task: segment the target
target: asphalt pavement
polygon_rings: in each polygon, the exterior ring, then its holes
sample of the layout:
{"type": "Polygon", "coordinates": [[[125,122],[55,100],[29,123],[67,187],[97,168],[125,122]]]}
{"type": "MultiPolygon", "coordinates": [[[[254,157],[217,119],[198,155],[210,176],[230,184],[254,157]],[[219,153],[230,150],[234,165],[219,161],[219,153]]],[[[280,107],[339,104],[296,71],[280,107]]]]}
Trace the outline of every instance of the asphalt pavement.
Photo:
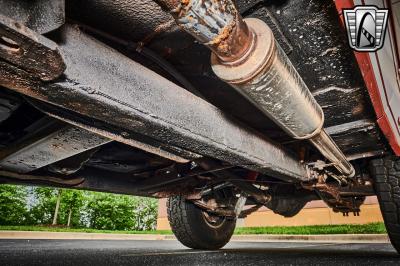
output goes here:
{"type": "Polygon", "coordinates": [[[167,240],[155,241],[151,240],[31,240],[2,239],[0,243],[0,265],[121,265],[245,265],[400,265],[400,258],[390,244],[385,243],[363,244],[295,242],[231,242],[223,249],[216,251],[204,251],[187,249],[177,241],[167,240]]]}

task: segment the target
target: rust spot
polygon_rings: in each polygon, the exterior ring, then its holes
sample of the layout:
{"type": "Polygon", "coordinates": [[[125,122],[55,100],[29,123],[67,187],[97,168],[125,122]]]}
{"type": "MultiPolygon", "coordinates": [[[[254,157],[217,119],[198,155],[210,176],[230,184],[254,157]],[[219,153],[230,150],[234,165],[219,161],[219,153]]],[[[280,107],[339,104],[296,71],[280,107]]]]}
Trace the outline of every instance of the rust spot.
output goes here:
{"type": "Polygon", "coordinates": [[[0,36],[0,56],[6,61],[30,73],[44,81],[50,81],[59,77],[64,71],[66,67],[62,57],[57,48],[57,44],[39,35],[9,18],[1,17],[0,20],[0,29],[2,32],[2,36],[0,36]]]}
{"type": "Polygon", "coordinates": [[[53,145],[52,143],[52,148],[57,149],[61,148],[63,145],[64,144],[58,143],[54,143],[53,145]]]}
{"type": "Polygon", "coordinates": [[[215,39],[208,43],[210,45],[215,45],[220,52],[225,54],[229,52],[229,44],[226,42],[230,35],[232,31],[235,24],[234,23],[225,27],[223,30],[215,39]]]}
{"type": "MultiPolygon", "coordinates": [[[[157,26],[154,30],[154,31],[149,34],[139,42],[141,47],[149,43],[155,38],[161,34],[171,29],[176,26],[175,21],[172,19],[168,21],[157,26]]],[[[140,49],[139,47],[138,49],[140,49]]]]}
{"type": "Polygon", "coordinates": [[[352,110],[352,114],[354,115],[358,115],[362,113],[364,109],[364,108],[363,104],[359,104],[355,106],[352,110]]]}
{"type": "Polygon", "coordinates": [[[190,0],[155,0],[163,9],[167,11],[171,11],[177,8],[181,5],[181,2],[190,2],[190,0]]]}

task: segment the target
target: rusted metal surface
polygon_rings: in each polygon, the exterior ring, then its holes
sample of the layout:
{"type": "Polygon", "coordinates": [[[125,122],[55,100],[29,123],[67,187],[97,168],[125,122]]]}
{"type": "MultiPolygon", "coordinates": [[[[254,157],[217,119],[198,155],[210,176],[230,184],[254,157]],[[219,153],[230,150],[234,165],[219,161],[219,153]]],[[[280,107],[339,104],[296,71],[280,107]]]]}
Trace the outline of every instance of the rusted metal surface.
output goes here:
{"type": "Polygon", "coordinates": [[[164,33],[177,27],[176,22],[175,24],[174,20],[168,20],[168,21],[159,25],[150,33],[143,38],[141,40],[139,43],[140,44],[137,50],[139,50],[143,49],[145,45],[147,45],[152,42],[151,41],[164,33]]]}
{"type": "Polygon", "coordinates": [[[36,32],[42,34],[49,32],[58,28],[65,23],[65,0],[17,0],[19,1],[11,0],[0,0],[0,14],[11,18],[17,21],[36,32]]]}
{"type": "Polygon", "coordinates": [[[142,192],[136,190],[135,183],[130,180],[126,176],[122,177],[115,175],[110,179],[109,173],[105,174],[105,171],[99,172],[92,172],[84,171],[77,175],[66,178],[61,178],[54,175],[43,175],[23,174],[19,174],[7,171],[0,171],[0,179],[1,183],[34,185],[43,186],[62,187],[97,191],[142,196],[150,196],[146,193],[142,192]]]}
{"type": "Polygon", "coordinates": [[[323,126],[324,116],[321,108],[315,100],[305,84],[299,75],[294,69],[289,60],[274,39],[272,32],[265,23],[257,19],[245,19],[246,22],[257,37],[256,47],[250,57],[239,66],[233,67],[220,62],[214,55],[212,59],[212,67],[217,76],[229,83],[243,95],[256,105],[266,115],[274,121],[291,136],[297,139],[306,139],[320,132],[323,126]]]}
{"type": "Polygon", "coordinates": [[[344,186],[342,186],[337,183],[326,183],[322,177],[320,179],[318,182],[312,184],[302,183],[303,188],[316,191],[321,198],[336,212],[341,212],[345,215],[348,215],[349,212],[353,212],[356,216],[360,211],[360,207],[364,201],[366,196],[370,196],[375,195],[371,180],[366,177],[360,176],[356,178],[351,182],[344,186]]]}
{"type": "Polygon", "coordinates": [[[99,149],[98,148],[95,148],[88,150],[75,155],[71,157],[67,158],[55,163],[53,163],[47,166],[45,169],[51,173],[67,176],[71,175],[77,172],[82,169],[82,167],[87,165],[87,163],[90,159],[99,149]]]}
{"type": "Polygon", "coordinates": [[[63,41],[60,45],[60,50],[65,60],[67,67],[65,74],[65,78],[54,83],[44,84],[28,88],[16,86],[10,88],[19,92],[63,108],[77,112],[84,116],[96,119],[110,125],[150,137],[158,141],[203,155],[211,157],[253,170],[287,180],[295,181],[308,179],[305,167],[288,153],[285,149],[232,119],[215,107],[155,73],[87,36],[75,28],[65,26],[62,36],[63,41]]]}
{"type": "MultiPolygon", "coordinates": [[[[198,183],[193,181],[202,179],[203,175],[222,171],[226,169],[232,168],[232,166],[225,166],[206,170],[198,169],[184,173],[178,171],[174,165],[166,171],[163,170],[155,173],[154,174],[151,179],[140,181],[137,184],[141,187],[140,190],[154,192],[167,188],[171,189],[172,188],[176,189],[177,186],[182,186],[183,183],[198,183]]],[[[183,192],[183,190],[179,191],[180,187],[176,192],[183,192]]],[[[199,192],[199,195],[203,196],[203,194],[199,192]]],[[[218,181],[216,178],[212,181],[218,181]]]]}
{"type": "Polygon", "coordinates": [[[0,170],[0,180],[3,176],[3,178],[21,181],[23,182],[27,182],[27,184],[31,184],[31,182],[35,183],[36,182],[47,182],[53,185],[60,186],[66,186],[70,187],[77,186],[83,183],[84,179],[84,178],[81,177],[66,179],[53,176],[40,176],[25,174],[19,174],[14,172],[2,170],[0,170]]]}
{"type": "Polygon", "coordinates": [[[170,12],[175,19],[178,25],[180,26],[202,43],[208,47],[218,56],[220,60],[227,62],[232,62],[242,58],[250,49],[254,40],[254,35],[249,30],[247,26],[243,21],[232,0],[223,0],[219,1],[211,0],[165,0],[156,0],[163,8],[170,12]]]}
{"type": "Polygon", "coordinates": [[[354,175],[354,169],[341,151],[329,136],[323,129],[324,115],[321,108],[315,100],[311,93],[282,50],[274,40],[273,34],[265,24],[259,20],[253,19],[249,19],[245,21],[248,23],[251,30],[255,32],[258,41],[252,55],[239,66],[233,68],[225,64],[220,62],[215,55],[212,59],[213,69],[216,74],[231,85],[252,102],[272,120],[276,122],[280,127],[293,137],[297,139],[310,139],[311,143],[343,174],[350,177],[354,175]]]}
{"type": "Polygon", "coordinates": [[[380,132],[378,127],[374,121],[370,119],[364,119],[325,128],[326,132],[327,132],[346,155],[346,156],[349,161],[361,158],[371,157],[384,154],[386,149],[385,145],[381,142],[377,142],[377,139],[381,138],[380,132]]]}
{"type": "MultiPolygon", "coordinates": [[[[325,115],[325,127],[343,124],[360,119],[374,119],[375,117],[368,94],[352,52],[347,45],[346,32],[340,27],[334,1],[305,0],[289,0],[278,3],[274,1],[264,1],[243,13],[243,1],[236,1],[238,8],[244,17],[256,17],[267,23],[274,33],[275,40],[279,43],[323,110],[325,115]],[[279,31],[286,38],[294,49],[287,49],[287,44],[281,39],[279,31]],[[279,26],[278,32],[275,25],[279,26]]],[[[250,106],[249,102],[240,95],[227,84],[218,79],[209,68],[209,52],[206,47],[194,44],[190,46],[190,37],[185,37],[185,33],[168,32],[151,44],[152,49],[168,57],[175,65],[199,90],[208,100],[221,109],[234,115],[247,124],[279,142],[288,140],[287,136],[264,115],[259,111],[250,106]],[[164,53],[164,47],[171,49],[170,53],[164,53]]],[[[353,141],[359,144],[352,148],[348,145],[343,146],[339,137],[331,136],[339,147],[346,155],[372,150],[378,145],[387,146],[382,136],[374,134],[361,136],[358,131],[354,136],[350,132],[345,135],[345,143],[353,141]],[[364,141],[364,136],[369,141],[364,141]]],[[[376,132],[380,133],[378,127],[376,132]]]]}
{"type": "Polygon", "coordinates": [[[48,81],[53,80],[60,76],[65,71],[65,65],[55,43],[31,30],[23,25],[7,17],[0,15],[0,59],[8,62],[30,73],[35,77],[39,78],[44,81],[48,81]]]}
{"type": "MultiPolygon", "coordinates": [[[[152,197],[168,197],[179,194],[188,195],[194,192],[193,185],[198,185],[192,181],[192,187],[190,184],[178,185],[166,188],[164,190],[159,189],[157,193],[150,191],[146,191],[136,179],[132,178],[132,174],[126,174],[113,172],[112,176],[110,176],[110,171],[101,170],[88,167],[68,176],[61,176],[56,174],[39,172],[26,174],[20,174],[8,171],[0,170],[0,183],[22,184],[33,185],[39,185],[71,188],[107,192],[132,195],[152,197]]],[[[158,181],[155,179],[154,183],[158,181]]]]}
{"type": "Polygon", "coordinates": [[[222,205],[215,203],[217,202],[205,202],[202,200],[194,200],[193,203],[194,204],[208,213],[209,213],[220,216],[229,217],[235,218],[237,216],[234,210],[234,206],[220,206],[222,205]]]}
{"type": "Polygon", "coordinates": [[[20,173],[27,173],[45,166],[67,158],[110,142],[111,140],[92,133],[83,129],[70,126],[66,126],[47,135],[31,143],[19,145],[15,152],[12,153],[1,159],[0,164],[0,168],[9,171],[20,173]]]}
{"type": "Polygon", "coordinates": [[[197,154],[177,148],[172,147],[160,144],[156,145],[137,140],[136,138],[131,137],[131,134],[127,132],[122,132],[122,134],[118,134],[99,128],[76,121],[57,115],[57,114],[45,111],[48,115],[55,118],[91,132],[97,135],[123,143],[133,147],[138,148],[142,150],[171,160],[176,162],[183,163],[187,163],[191,160],[203,157],[197,154]]]}
{"type": "Polygon", "coordinates": [[[160,8],[156,3],[150,0],[84,0],[70,0],[66,2],[66,8],[67,12],[71,18],[78,21],[95,27],[117,36],[136,41],[140,41],[153,34],[161,24],[167,24],[174,19],[160,8]]]}
{"type": "MultiPolygon", "coordinates": [[[[247,179],[242,178],[234,173],[230,172],[230,170],[222,169],[218,171],[212,172],[215,176],[221,179],[225,180],[233,185],[242,191],[244,195],[246,195],[253,198],[257,203],[262,204],[266,204],[271,200],[271,196],[264,191],[255,187],[252,181],[247,179]]],[[[203,160],[198,163],[205,169],[212,169],[220,167],[216,162],[208,160],[203,160]]]]}
{"type": "Polygon", "coordinates": [[[203,189],[197,194],[199,195],[195,195],[196,199],[200,199],[202,197],[210,194],[221,189],[223,189],[232,185],[228,182],[224,182],[217,185],[215,185],[209,188],[203,189]]]}
{"type": "Polygon", "coordinates": [[[155,0],[156,3],[160,5],[163,10],[170,11],[177,9],[180,6],[181,2],[185,2],[187,3],[190,1],[174,0],[155,0]]]}
{"type": "MultiPolygon", "coordinates": [[[[94,34],[122,46],[125,46],[128,51],[132,51],[133,50],[151,61],[160,67],[168,73],[178,81],[183,87],[197,96],[202,97],[201,93],[178,71],[174,67],[174,66],[164,59],[159,55],[155,53],[151,50],[145,47],[145,44],[155,35],[148,35],[145,39],[138,43],[133,42],[123,39],[119,38],[107,33],[92,27],[85,25],[79,25],[80,28],[89,33],[94,34]]],[[[164,25],[163,23],[160,28],[159,26],[156,30],[160,29],[160,31],[163,29],[164,25]]],[[[176,26],[175,22],[172,20],[170,21],[176,26]]],[[[155,30],[152,34],[158,34],[155,30]]]]}
{"type": "Polygon", "coordinates": [[[177,2],[163,1],[165,7],[175,6],[171,11],[178,24],[213,51],[211,62],[214,73],[223,80],[230,84],[291,136],[297,139],[311,139],[311,143],[344,175],[352,177],[355,172],[353,166],[347,161],[345,156],[329,136],[323,131],[324,115],[322,110],[284,52],[277,43],[270,28],[262,21],[257,19],[249,19],[243,21],[232,1],[216,1],[192,0],[190,1],[182,1],[176,6],[177,2]],[[242,50],[236,50],[240,46],[242,50]]]}
{"type": "Polygon", "coordinates": [[[85,118],[81,116],[77,118],[76,113],[72,113],[59,108],[55,108],[52,106],[44,103],[31,101],[30,103],[45,114],[56,119],[86,130],[109,139],[122,143],[159,156],[179,163],[185,163],[202,158],[202,156],[198,154],[169,144],[165,142],[160,142],[156,140],[134,132],[125,130],[115,126],[113,127],[102,125],[98,123],[93,123],[92,119],[85,118]]]}
{"type": "Polygon", "coordinates": [[[264,205],[255,205],[251,207],[243,210],[242,211],[239,216],[238,218],[242,219],[245,218],[252,213],[257,211],[264,205]]]}
{"type": "Polygon", "coordinates": [[[309,139],[310,141],[324,156],[326,158],[343,174],[352,177],[355,175],[355,171],[352,165],[345,156],[332,139],[326,132],[324,129],[320,133],[314,136],[309,139]]]}
{"type": "MultiPolygon", "coordinates": [[[[337,22],[336,10],[333,1],[309,0],[311,1],[297,0],[281,1],[279,5],[272,1],[241,0],[236,1],[238,10],[246,17],[256,17],[266,22],[273,31],[276,39],[288,55],[292,63],[311,91],[316,92],[326,90],[333,85],[338,88],[327,93],[322,93],[314,96],[325,112],[325,126],[328,127],[361,119],[375,117],[366,89],[353,55],[346,42],[345,33],[337,22]],[[294,49],[286,49],[287,45],[279,36],[280,31],[294,49]],[[276,31],[276,24],[281,29],[276,31]],[[270,20],[275,22],[275,26],[270,20]]],[[[181,30],[176,26],[162,32],[146,46],[165,58],[175,66],[211,103],[273,139],[281,142],[281,136],[285,134],[228,85],[218,79],[209,67],[209,52],[205,46],[199,45],[185,32],[181,30]]],[[[118,0],[114,1],[100,0],[87,0],[83,1],[69,0],[66,4],[75,9],[68,14],[81,22],[92,26],[124,39],[139,42],[159,26],[169,20],[176,24],[173,18],[150,0],[118,0]]],[[[346,142],[352,140],[363,144],[362,148],[358,145],[352,149],[342,146],[340,142],[336,142],[346,155],[366,151],[370,148],[369,144],[387,144],[378,138],[363,142],[363,138],[358,133],[354,136],[346,134],[346,142]]],[[[334,140],[339,140],[331,135],[334,140]]]]}
{"type": "Polygon", "coordinates": [[[230,181],[233,185],[240,189],[244,194],[249,196],[253,198],[258,204],[262,204],[264,205],[270,201],[271,200],[271,196],[266,193],[262,190],[257,188],[251,183],[243,181],[240,181],[238,179],[230,181]]]}

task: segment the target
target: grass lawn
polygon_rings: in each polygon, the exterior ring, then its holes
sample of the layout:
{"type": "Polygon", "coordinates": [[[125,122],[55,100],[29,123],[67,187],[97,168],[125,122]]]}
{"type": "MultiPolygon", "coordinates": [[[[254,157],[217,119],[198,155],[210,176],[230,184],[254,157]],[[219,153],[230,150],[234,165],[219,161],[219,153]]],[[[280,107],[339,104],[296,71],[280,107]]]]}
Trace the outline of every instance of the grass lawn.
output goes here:
{"type": "MultiPolygon", "coordinates": [[[[303,234],[305,235],[328,234],[384,234],[386,231],[383,223],[369,223],[371,224],[359,225],[326,225],[304,226],[280,227],[281,226],[267,227],[260,227],[238,228],[235,230],[235,234],[288,234],[299,235],[303,234]]],[[[0,230],[29,231],[39,231],[62,232],[75,232],[98,233],[113,233],[136,234],[173,234],[170,230],[139,231],[126,231],[100,230],[84,228],[71,228],[57,227],[35,226],[0,226],[0,230]]]]}
{"type": "Polygon", "coordinates": [[[357,225],[353,224],[335,225],[325,225],[303,226],[281,227],[278,226],[274,227],[258,227],[238,228],[235,230],[235,234],[279,234],[302,235],[332,234],[383,234],[387,232],[383,223],[369,223],[371,224],[357,225]]]}
{"type": "Polygon", "coordinates": [[[61,227],[55,226],[57,227],[47,226],[4,226],[0,225],[0,230],[23,231],[36,231],[59,232],[72,232],[95,233],[103,233],[126,234],[161,234],[165,235],[166,234],[171,234],[173,233],[169,230],[162,230],[142,231],[138,231],[110,230],[101,230],[86,228],[73,228],[61,227]]]}

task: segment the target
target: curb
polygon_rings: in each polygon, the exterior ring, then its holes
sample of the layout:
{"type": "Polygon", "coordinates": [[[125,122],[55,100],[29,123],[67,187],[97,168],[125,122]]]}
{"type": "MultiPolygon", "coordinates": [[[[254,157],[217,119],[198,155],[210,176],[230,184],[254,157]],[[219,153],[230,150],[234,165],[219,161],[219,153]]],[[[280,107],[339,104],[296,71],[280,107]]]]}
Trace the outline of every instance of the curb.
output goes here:
{"type": "Polygon", "coordinates": [[[240,241],[263,242],[324,242],[328,242],[351,243],[391,243],[387,235],[388,234],[334,234],[330,235],[236,235],[232,237],[231,241],[240,241]]]}
{"type": "Polygon", "coordinates": [[[34,231],[0,231],[0,239],[36,239],[73,240],[75,239],[80,240],[167,240],[166,237],[174,237],[169,235],[145,234],[121,234],[99,233],[91,233],[69,232],[56,232],[34,231]]]}
{"type": "MultiPolygon", "coordinates": [[[[98,233],[85,233],[63,232],[23,231],[0,231],[0,239],[38,239],[77,240],[176,240],[175,236],[171,235],[133,234],[120,234],[98,233]]],[[[267,235],[261,234],[259,235],[234,235],[230,241],[249,242],[328,242],[351,243],[390,243],[387,234],[347,234],[325,235],[267,235]]]]}

